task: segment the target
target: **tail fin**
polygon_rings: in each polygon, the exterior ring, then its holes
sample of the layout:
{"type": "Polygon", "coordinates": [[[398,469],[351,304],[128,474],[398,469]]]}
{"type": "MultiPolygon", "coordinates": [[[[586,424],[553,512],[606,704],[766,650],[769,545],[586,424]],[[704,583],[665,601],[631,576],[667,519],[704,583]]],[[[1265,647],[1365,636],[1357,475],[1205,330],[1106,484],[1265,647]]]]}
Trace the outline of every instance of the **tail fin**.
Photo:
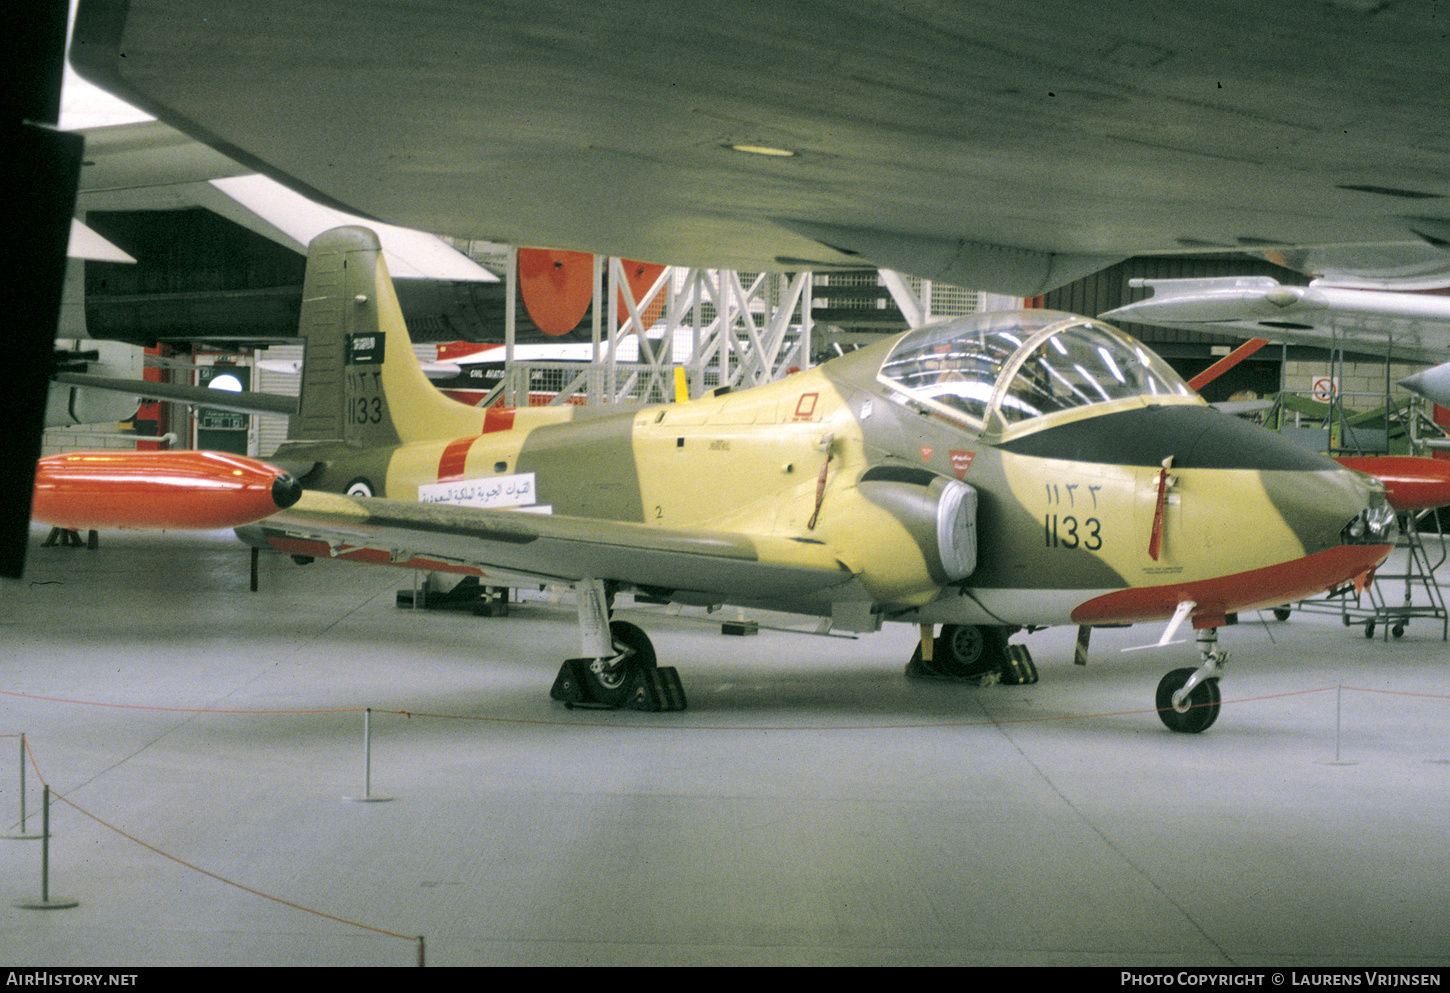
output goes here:
{"type": "Polygon", "coordinates": [[[357,447],[384,447],[426,439],[459,437],[482,433],[485,410],[453,401],[432,386],[419,366],[375,232],[361,226],[337,227],[318,236],[309,244],[299,334],[306,341],[298,414],[290,421],[288,441],[342,441],[357,447]]]}

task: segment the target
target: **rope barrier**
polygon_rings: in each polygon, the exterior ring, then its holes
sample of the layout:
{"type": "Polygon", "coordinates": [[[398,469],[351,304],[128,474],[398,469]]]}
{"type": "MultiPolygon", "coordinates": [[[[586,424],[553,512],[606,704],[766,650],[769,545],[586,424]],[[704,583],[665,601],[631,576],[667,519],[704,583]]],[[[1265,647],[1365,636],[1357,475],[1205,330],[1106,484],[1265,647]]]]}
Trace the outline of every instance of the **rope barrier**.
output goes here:
{"type": "Polygon", "coordinates": [[[1358,687],[1344,686],[1343,689],[1374,694],[1391,695],[1413,697],[1419,697],[1427,699],[1450,699],[1450,694],[1430,694],[1358,687]]]}
{"type": "Polygon", "coordinates": [[[0,695],[41,701],[108,708],[155,711],[160,712],[270,715],[313,715],[363,712],[366,708],[362,707],[304,710],[274,710],[211,708],[193,708],[138,704],[126,704],[55,697],[11,691],[0,690],[0,695]]]}
{"type": "MultiPolygon", "coordinates": [[[[814,724],[787,725],[649,724],[543,718],[527,718],[412,711],[406,709],[386,710],[364,707],[282,710],[260,709],[183,707],[137,704],[124,704],[63,698],[0,690],[0,696],[95,707],[181,713],[271,716],[284,715],[316,715],[362,713],[385,714],[411,719],[417,718],[550,727],[593,727],[648,731],[821,731],[902,730],[1040,723],[1159,713],[1170,708],[1138,708],[1115,711],[1017,718],[989,718],[980,720],[879,724],[836,725],[814,724]]],[[[1257,696],[1221,700],[1220,705],[1242,704],[1340,690],[1429,699],[1450,699],[1450,695],[1421,693],[1346,686],[1326,686],[1257,696]]]]}
{"type": "Polygon", "coordinates": [[[52,790],[53,797],[107,829],[160,856],[217,881],[264,899],[325,919],[382,935],[412,942],[416,941],[416,936],[406,935],[334,915],[278,897],[234,881],[166,852],[112,824],[76,804],[68,798],[52,790]]]}
{"type": "MultiPolygon", "coordinates": [[[[829,725],[785,725],[651,724],[507,717],[412,711],[404,709],[375,711],[409,719],[418,718],[557,727],[593,727],[647,731],[800,731],[901,730],[1005,726],[1158,713],[1160,708],[1137,708],[1126,710],[1081,714],[899,724],[829,725]]],[[[163,850],[109,822],[47,786],[49,795],[106,829],[159,856],[216,881],[277,904],[336,923],[416,944],[418,965],[424,965],[425,945],[424,937],[407,935],[312,908],[232,880],[163,850]]],[[[248,715],[302,715],[372,713],[372,709],[359,707],[304,710],[264,710],[173,707],[80,700],[1,690],[0,695],[32,700],[86,706],[166,712],[248,715]]],[[[1342,686],[1319,687],[1220,701],[1222,706],[1317,694],[1333,690],[1430,699],[1450,699],[1450,695],[1342,686]]],[[[45,780],[33,747],[25,734],[0,734],[0,738],[20,738],[30,765],[43,784],[45,780]]]]}
{"type": "MultiPolygon", "coordinates": [[[[417,944],[419,948],[419,965],[423,958],[423,937],[407,935],[335,915],[276,896],[227,878],[165,851],[105,820],[52,788],[47,787],[48,795],[61,802],[108,830],[170,861],[222,883],[263,899],[324,919],[381,935],[417,944]]],[[[32,750],[31,760],[38,776],[44,781],[32,750]]]]}

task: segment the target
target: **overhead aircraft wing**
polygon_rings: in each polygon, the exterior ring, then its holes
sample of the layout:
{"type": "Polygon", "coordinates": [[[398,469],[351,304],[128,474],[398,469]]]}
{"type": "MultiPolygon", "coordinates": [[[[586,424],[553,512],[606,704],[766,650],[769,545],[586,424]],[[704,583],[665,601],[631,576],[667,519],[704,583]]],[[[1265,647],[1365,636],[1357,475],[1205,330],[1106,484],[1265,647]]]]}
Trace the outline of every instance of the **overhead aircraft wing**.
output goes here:
{"type": "Polygon", "coordinates": [[[325,542],[337,553],[360,549],[384,552],[396,563],[418,557],[532,578],[542,582],[576,582],[587,577],[666,591],[682,601],[714,602],[797,601],[820,596],[851,581],[853,574],[824,544],[731,533],[662,528],[619,522],[453,505],[343,496],[308,490],[294,506],[260,523],[268,536],[325,542]]]}
{"type": "Polygon", "coordinates": [[[1018,4],[724,0],[706,5],[654,0],[581,6],[573,0],[337,4],[315,0],[82,0],[70,57],[82,75],[250,168],[329,206],[423,230],[677,264],[756,270],[872,265],[993,292],[1031,297],[1129,256],[1234,251],[1273,256],[1300,270],[1388,279],[1450,279],[1450,148],[1433,125],[1450,117],[1450,61],[1424,57],[1430,12],[1424,4],[1328,0],[1191,4],[1146,10],[1138,0],[1045,0],[1027,11],[1018,4]]]}
{"type": "Polygon", "coordinates": [[[1322,286],[1285,286],[1270,277],[1231,277],[1206,279],[1134,280],[1129,285],[1151,289],[1153,296],[1101,314],[1104,319],[1202,331],[1230,331],[1274,340],[1343,346],[1355,351],[1390,355],[1397,359],[1438,362],[1450,351],[1450,296],[1431,294],[1322,286]]]}
{"type": "MultiPolygon", "coordinates": [[[[320,232],[341,225],[365,221],[379,236],[391,272],[398,278],[420,278],[466,282],[497,282],[499,278],[433,234],[377,222],[315,203],[272,179],[262,175],[158,120],[85,128],[86,155],[76,204],[80,211],[104,211],[199,207],[212,211],[268,239],[305,254],[307,244],[320,232]]],[[[76,221],[73,226],[71,254],[108,261],[136,261],[76,221]]]]}

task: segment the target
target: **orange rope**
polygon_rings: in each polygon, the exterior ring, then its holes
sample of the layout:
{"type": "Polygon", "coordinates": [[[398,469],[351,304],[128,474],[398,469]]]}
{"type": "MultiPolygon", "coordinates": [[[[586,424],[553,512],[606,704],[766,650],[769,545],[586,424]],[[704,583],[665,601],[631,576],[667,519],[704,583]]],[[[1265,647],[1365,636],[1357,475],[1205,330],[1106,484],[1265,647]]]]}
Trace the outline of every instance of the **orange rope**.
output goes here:
{"type": "Polygon", "coordinates": [[[190,713],[251,714],[259,715],[280,714],[311,714],[356,713],[367,709],[362,707],[309,710],[262,710],[240,709],[172,707],[153,705],[112,703],[100,701],[79,700],[0,690],[0,695],[51,702],[121,709],[190,713]]]}
{"type": "MultiPolygon", "coordinates": [[[[1116,711],[1050,716],[900,724],[818,725],[765,725],[653,724],[622,723],[618,721],[585,721],[562,719],[522,718],[410,711],[405,709],[387,710],[372,708],[373,714],[391,714],[409,719],[416,718],[557,727],[600,727],[655,731],[682,730],[753,731],[893,730],[1021,724],[1155,713],[1172,708],[1138,708],[1116,711]]],[[[360,713],[370,708],[359,707],[306,710],[265,710],[169,707],[137,704],[122,704],[52,697],[0,690],[0,695],[51,702],[102,707],[167,712],[254,715],[310,715],[360,713]]],[[[1362,692],[1432,699],[1450,699],[1450,695],[1416,693],[1344,686],[1322,687],[1220,701],[1222,706],[1325,692],[1338,689],[1362,692]]]]}
{"type": "Polygon", "coordinates": [[[383,935],[411,942],[416,942],[416,936],[405,935],[319,911],[285,899],[268,894],[226,878],[164,851],[109,823],[51,789],[51,795],[102,826],[164,858],[223,883],[242,890],[248,893],[315,916],[383,935]]]}

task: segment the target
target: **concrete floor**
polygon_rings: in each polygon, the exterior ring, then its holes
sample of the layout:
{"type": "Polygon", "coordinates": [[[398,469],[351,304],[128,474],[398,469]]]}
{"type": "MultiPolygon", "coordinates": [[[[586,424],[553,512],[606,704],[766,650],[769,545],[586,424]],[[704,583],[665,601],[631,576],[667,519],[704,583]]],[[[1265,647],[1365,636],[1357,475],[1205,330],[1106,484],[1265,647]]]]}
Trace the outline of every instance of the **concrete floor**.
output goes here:
{"type": "MultiPolygon", "coordinates": [[[[901,625],[855,640],[776,632],[725,638],[714,623],[648,608],[627,612],[651,633],[662,663],[679,666],[691,704],[682,714],[566,710],[546,697],[560,661],[578,649],[573,604],[534,598],[503,620],[397,609],[394,591],[412,586],[410,572],[264,557],[261,593],[248,592],[247,552],[227,534],[104,534],[99,551],[39,547],[37,530],[26,581],[0,587],[0,734],[24,732],[39,769],[59,795],[151,849],[58,801],[53,810],[50,894],[80,900],[74,910],[21,910],[8,901],[40,895],[40,843],[0,840],[0,958],[25,965],[414,965],[419,934],[431,965],[655,964],[1088,965],[1443,965],[1450,962],[1450,654],[1437,622],[1417,620],[1400,641],[1369,640],[1334,617],[1297,614],[1286,623],[1247,619],[1221,640],[1233,654],[1221,720],[1200,737],[1169,733],[1148,708],[1162,672],[1197,662],[1193,644],[1127,655],[1118,649],[1157,638],[1148,628],[1095,631],[1091,665],[1074,668],[1070,628],[1026,636],[1043,677],[1032,687],[943,685],[903,679],[915,632],[901,625]],[[364,791],[363,714],[373,707],[372,792],[392,802],[347,802],[364,791]],[[320,917],[221,882],[199,870],[339,919],[320,917]]],[[[18,738],[0,738],[0,818],[18,828],[18,738]]],[[[38,830],[38,785],[30,774],[29,829],[38,830]]]]}

